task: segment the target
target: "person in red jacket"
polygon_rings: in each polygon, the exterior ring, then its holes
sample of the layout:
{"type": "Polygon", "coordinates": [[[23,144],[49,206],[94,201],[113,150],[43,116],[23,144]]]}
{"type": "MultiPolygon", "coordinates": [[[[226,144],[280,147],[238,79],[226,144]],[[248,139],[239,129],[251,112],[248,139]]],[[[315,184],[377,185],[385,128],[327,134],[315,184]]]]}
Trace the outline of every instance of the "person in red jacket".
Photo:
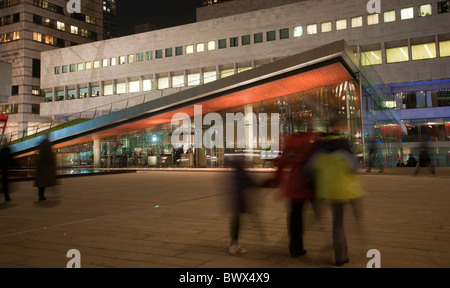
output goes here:
{"type": "Polygon", "coordinates": [[[286,145],[282,156],[276,159],[275,164],[278,169],[275,177],[272,181],[272,185],[278,185],[282,183],[284,195],[289,201],[288,225],[289,243],[289,253],[292,258],[296,258],[304,255],[308,252],[304,249],[303,240],[303,208],[306,201],[314,202],[315,196],[314,179],[313,175],[309,173],[308,165],[311,158],[320,145],[321,136],[311,133],[298,133],[287,136],[286,145]]]}

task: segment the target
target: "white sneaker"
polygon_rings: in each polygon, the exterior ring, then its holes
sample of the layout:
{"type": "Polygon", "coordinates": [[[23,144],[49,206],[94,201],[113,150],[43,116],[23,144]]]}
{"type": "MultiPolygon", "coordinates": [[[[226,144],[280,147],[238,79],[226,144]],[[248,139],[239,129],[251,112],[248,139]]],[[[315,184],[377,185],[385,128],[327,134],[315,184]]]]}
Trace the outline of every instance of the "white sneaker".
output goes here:
{"type": "Polygon", "coordinates": [[[232,255],[237,255],[246,254],[248,250],[243,247],[236,245],[231,245],[229,249],[229,253],[232,255]]]}

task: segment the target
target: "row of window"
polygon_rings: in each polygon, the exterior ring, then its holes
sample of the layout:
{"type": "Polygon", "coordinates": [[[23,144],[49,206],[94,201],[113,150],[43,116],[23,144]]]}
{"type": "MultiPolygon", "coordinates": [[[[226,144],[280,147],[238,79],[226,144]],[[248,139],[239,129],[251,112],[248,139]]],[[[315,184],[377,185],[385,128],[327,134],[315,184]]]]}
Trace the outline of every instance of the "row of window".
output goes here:
{"type": "Polygon", "coordinates": [[[0,9],[2,9],[14,6],[19,4],[20,2],[20,0],[4,0],[0,1],[0,9]]]}
{"type": "MultiPolygon", "coordinates": [[[[39,86],[32,86],[32,95],[37,96],[41,96],[41,91],[39,86]]],[[[14,85],[13,87],[12,85],[12,91],[11,95],[14,96],[19,95],[19,87],[18,85],[14,85]]]]}
{"type": "MultiPolygon", "coordinates": [[[[207,83],[215,81],[219,78],[224,78],[251,69],[251,67],[241,67],[236,70],[234,69],[223,69],[218,72],[214,71],[206,71],[202,73],[192,73],[185,75],[173,75],[169,77],[160,77],[156,79],[144,79],[126,82],[124,81],[117,81],[117,83],[109,83],[102,85],[104,86],[95,85],[88,87],[80,87],[79,89],[71,88],[65,90],[61,88],[55,92],[55,100],[58,101],[78,99],[82,99],[90,97],[117,95],[129,93],[146,92],[157,89],[161,90],[163,89],[197,86],[203,83],[207,83]]],[[[53,102],[53,92],[45,92],[45,102],[53,102]]]]}
{"type": "Polygon", "coordinates": [[[33,14],[33,22],[36,24],[42,25],[51,28],[66,32],[66,30],[72,34],[91,39],[95,41],[97,40],[97,33],[88,30],[74,25],[67,25],[67,26],[71,26],[66,29],[66,24],[63,22],[40,16],[40,15],[33,14]]]}
{"type": "Polygon", "coordinates": [[[363,66],[376,65],[383,64],[383,58],[385,59],[385,63],[395,63],[420,60],[437,58],[438,54],[437,47],[439,47],[439,57],[450,57],[450,40],[445,41],[441,41],[437,44],[434,42],[412,45],[408,46],[407,44],[403,46],[387,48],[385,49],[385,53],[384,55],[381,49],[369,51],[365,51],[361,53],[361,62],[363,66]]]}
{"type": "Polygon", "coordinates": [[[15,32],[11,32],[5,33],[0,35],[0,44],[3,43],[7,43],[13,41],[20,40],[21,35],[20,31],[13,31],[15,32]]]}
{"type": "MultiPolygon", "coordinates": [[[[19,114],[19,105],[17,104],[10,104],[8,105],[1,105],[0,108],[0,114],[3,115],[10,115],[19,114]]],[[[31,114],[34,114],[39,115],[40,113],[40,105],[38,104],[31,104],[31,114]]]]}
{"type": "Polygon", "coordinates": [[[0,17],[0,26],[7,25],[15,23],[20,22],[20,13],[16,13],[16,14],[0,17]]]}
{"type": "MultiPolygon", "coordinates": [[[[145,60],[160,59],[166,57],[179,56],[186,54],[201,53],[207,51],[212,51],[218,49],[224,49],[228,47],[235,47],[248,45],[252,44],[252,39],[254,44],[273,41],[277,40],[277,33],[279,40],[291,38],[291,32],[289,28],[284,29],[268,31],[264,33],[256,33],[252,35],[244,35],[240,37],[232,37],[228,39],[223,39],[215,40],[171,48],[161,49],[140,53],[115,57],[108,59],[95,60],[91,62],[72,64],[68,66],[55,67],[54,72],[55,74],[87,70],[136,62],[140,62],[145,60]]],[[[296,38],[301,37],[305,34],[310,35],[318,34],[319,28],[318,24],[311,24],[306,26],[305,31],[303,26],[297,26],[292,29],[292,37],[296,38]]],[[[400,16],[401,20],[412,19],[414,16],[414,7],[400,9],[400,16]]],[[[418,6],[420,16],[423,17],[432,15],[432,3],[418,6]]],[[[391,22],[396,21],[396,10],[384,12],[384,22],[391,22]]],[[[380,23],[379,18],[380,14],[367,15],[367,25],[375,25],[380,23]]],[[[363,26],[363,16],[359,16],[351,18],[351,27],[355,28],[363,26]]],[[[320,23],[320,28],[322,33],[331,32],[333,26],[331,21],[320,23]]],[[[336,30],[343,30],[347,29],[348,19],[340,19],[336,21],[336,30]]],[[[445,9],[443,3],[438,2],[438,12],[443,13],[445,9]]]]}

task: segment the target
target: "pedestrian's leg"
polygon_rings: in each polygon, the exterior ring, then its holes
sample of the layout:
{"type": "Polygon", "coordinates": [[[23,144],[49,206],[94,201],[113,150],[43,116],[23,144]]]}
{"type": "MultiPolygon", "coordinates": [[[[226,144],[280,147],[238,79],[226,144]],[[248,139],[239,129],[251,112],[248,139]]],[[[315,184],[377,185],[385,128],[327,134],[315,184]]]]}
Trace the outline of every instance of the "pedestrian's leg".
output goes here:
{"type": "Polygon", "coordinates": [[[232,216],[230,224],[230,230],[231,246],[239,244],[238,243],[239,232],[240,226],[239,216],[238,214],[232,216]]]}
{"type": "Polygon", "coordinates": [[[341,266],[349,261],[348,256],[348,252],[346,238],[344,228],[344,202],[334,202],[332,205],[332,215],[333,221],[332,225],[333,245],[335,256],[336,265],[341,266]]]}
{"type": "Polygon", "coordinates": [[[9,182],[8,175],[6,174],[2,174],[2,190],[4,194],[5,200],[6,202],[11,201],[10,197],[9,196],[9,182]]]}
{"type": "Polygon", "coordinates": [[[247,253],[246,249],[238,245],[238,241],[240,229],[240,214],[237,214],[232,217],[231,221],[230,226],[231,245],[229,249],[229,253],[232,255],[238,255],[247,253]]]}
{"type": "Polygon", "coordinates": [[[44,201],[46,200],[45,195],[45,187],[40,187],[38,188],[39,196],[39,201],[44,201]]]}
{"type": "Polygon", "coordinates": [[[303,246],[303,221],[302,217],[303,211],[303,203],[291,203],[290,211],[288,219],[289,246],[289,252],[291,257],[294,258],[305,255],[306,251],[303,246]]]}

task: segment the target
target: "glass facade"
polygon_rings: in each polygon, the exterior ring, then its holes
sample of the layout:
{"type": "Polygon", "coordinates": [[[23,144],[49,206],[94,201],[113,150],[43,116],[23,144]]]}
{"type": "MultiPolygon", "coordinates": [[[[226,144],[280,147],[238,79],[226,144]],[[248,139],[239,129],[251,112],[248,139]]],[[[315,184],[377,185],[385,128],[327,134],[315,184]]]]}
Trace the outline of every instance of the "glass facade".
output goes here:
{"type": "Polygon", "coordinates": [[[201,127],[196,126],[196,119],[192,117],[187,131],[175,145],[172,137],[182,122],[170,122],[127,133],[57,150],[58,166],[66,168],[76,167],[93,168],[114,168],[175,167],[210,168],[229,167],[229,158],[235,155],[246,155],[249,167],[260,168],[273,166],[273,160],[283,151],[285,134],[310,131],[329,133],[329,120],[335,117],[342,117],[347,119],[351,143],[353,143],[355,151],[361,158],[363,151],[360,87],[356,79],[269,99],[213,112],[225,119],[219,128],[213,121],[208,126],[207,115],[203,115],[201,127]],[[230,115],[234,115],[234,128],[224,121],[230,115]],[[267,142],[259,141],[262,133],[266,133],[267,142]],[[239,119],[238,115],[244,115],[243,119],[239,119]],[[280,141],[276,146],[274,141],[280,141]],[[268,118],[260,117],[265,114],[268,118]],[[218,141],[222,141],[221,146],[218,141]],[[275,150],[277,145],[279,150],[275,150]]]}

